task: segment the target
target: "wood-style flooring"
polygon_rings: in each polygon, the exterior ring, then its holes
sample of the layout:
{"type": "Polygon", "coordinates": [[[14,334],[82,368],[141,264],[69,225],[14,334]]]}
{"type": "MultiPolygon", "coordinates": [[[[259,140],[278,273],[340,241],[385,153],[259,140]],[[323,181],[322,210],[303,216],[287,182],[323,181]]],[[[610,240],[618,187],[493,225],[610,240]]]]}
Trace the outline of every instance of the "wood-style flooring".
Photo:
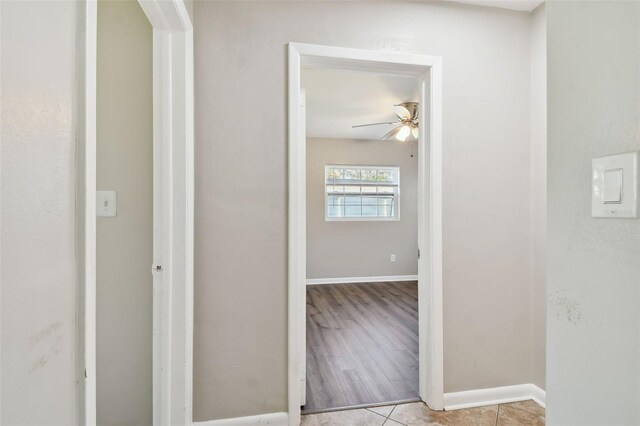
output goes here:
{"type": "Polygon", "coordinates": [[[418,293],[416,281],[401,282],[316,285],[307,287],[307,345],[306,404],[302,411],[308,413],[346,407],[371,406],[378,404],[418,400],[418,293]]]}

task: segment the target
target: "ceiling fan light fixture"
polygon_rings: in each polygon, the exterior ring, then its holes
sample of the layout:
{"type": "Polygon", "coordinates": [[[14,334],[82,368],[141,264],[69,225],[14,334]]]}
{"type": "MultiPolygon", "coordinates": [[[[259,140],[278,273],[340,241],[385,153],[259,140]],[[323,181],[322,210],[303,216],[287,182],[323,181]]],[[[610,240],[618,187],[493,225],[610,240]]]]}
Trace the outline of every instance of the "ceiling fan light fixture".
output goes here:
{"type": "Polygon", "coordinates": [[[351,128],[356,128],[380,125],[397,125],[384,135],[380,140],[396,140],[404,142],[409,141],[413,142],[418,140],[419,134],[418,110],[419,104],[416,102],[404,102],[393,106],[398,120],[394,122],[385,122],[354,125],[351,128]]]}
{"type": "Polygon", "coordinates": [[[407,140],[407,139],[411,134],[412,132],[410,126],[406,125],[403,125],[399,131],[396,136],[396,139],[403,142],[407,140]]]}

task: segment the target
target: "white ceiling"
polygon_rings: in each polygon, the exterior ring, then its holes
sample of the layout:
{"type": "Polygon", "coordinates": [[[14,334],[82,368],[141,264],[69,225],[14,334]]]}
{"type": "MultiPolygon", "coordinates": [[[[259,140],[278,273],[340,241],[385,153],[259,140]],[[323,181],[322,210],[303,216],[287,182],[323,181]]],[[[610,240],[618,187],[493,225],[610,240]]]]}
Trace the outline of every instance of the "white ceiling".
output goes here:
{"type": "Polygon", "coordinates": [[[392,121],[396,120],[393,105],[407,101],[418,101],[419,88],[417,78],[411,77],[326,69],[302,69],[302,87],[306,92],[307,137],[324,138],[377,140],[394,127],[392,124],[352,129],[352,125],[392,121]]]}
{"type": "Polygon", "coordinates": [[[544,0],[443,0],[446,1],[480,6],[493,7],[521,11],[525,11],[530,12],[534,10],[544,2],[544,0]]]}
{"type": "MultiPolygon", "coordinates": [[[[511,10],[531,12],[543,3],[546,0],[441,0],[443,1],[466,4],[488,7],[492,7],[511,10]]],[[[435,0],[417,0],[419,1],[430,2],[435,0]]],[[[314,0],[295,0],[298,1],[316,1],[314,0]]],[[[227,0],[210,0],[213,1],[229,1],[227,0]]],[[[358,0],[361,1],[373,1],[371,0],[358,0]]],[[[261,0],[265,2],[270,0],[261,0]]]]}

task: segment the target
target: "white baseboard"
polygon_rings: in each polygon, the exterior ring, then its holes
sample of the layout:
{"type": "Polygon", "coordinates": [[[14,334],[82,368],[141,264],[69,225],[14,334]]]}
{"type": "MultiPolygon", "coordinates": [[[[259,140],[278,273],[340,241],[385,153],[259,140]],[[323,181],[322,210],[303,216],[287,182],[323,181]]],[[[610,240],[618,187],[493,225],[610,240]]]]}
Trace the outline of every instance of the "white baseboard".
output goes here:
{"type": "Polygon", "coordinates": [[[545,391],[533,384],[522,384],[516,385],[466,391],[449,393],[444,393],[444,406],[445,410],[452,410],[514,402],[528,400],[532,400],[545,408],[545,391]]]}
{"type": "Polygon", "coordinates": [[[288,417],[287,413],[281,412],[276,413],[272,413],[253,416],[242,417],[208,421],[198,422],[193,422],[193,426],[261,426],[265,425],[278,426],[288,426],[288,417]]]}
{"type": "Polygon", "coordinates": [[[414,281],[418,280],[418,275],[399,275],[397,276],[385,276],[363,277],[353,277],[331,278],[307,279],[306,284],[309,285],[336,284],[355,283],[371,283],[399,281],[414,281]]]}
{"type": "Polygon", "coordinates": [[[531,384],[532,388],[532,398],[534,402],[543,407],[546,408],[546,391],[542,389],[535,385],[531,384]]]}

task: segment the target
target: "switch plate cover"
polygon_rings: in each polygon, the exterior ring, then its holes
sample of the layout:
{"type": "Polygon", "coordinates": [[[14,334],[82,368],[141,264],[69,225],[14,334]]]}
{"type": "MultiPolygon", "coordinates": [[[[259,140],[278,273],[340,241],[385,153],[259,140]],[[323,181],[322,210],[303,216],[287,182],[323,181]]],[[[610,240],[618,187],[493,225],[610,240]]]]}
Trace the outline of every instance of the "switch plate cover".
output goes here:
{"type": "Polygon", "coordinates": [[[607,218],[638,218],[638,172],[639,152],[632,152],[593,159],[592,164],[592,217],[607,218]]]}
{"type": "Polygon", "coordinates": [[[116,191],[96,191],[96,211],[98,217],[116,217],[117,213],[117,200],[116,191]]]}

